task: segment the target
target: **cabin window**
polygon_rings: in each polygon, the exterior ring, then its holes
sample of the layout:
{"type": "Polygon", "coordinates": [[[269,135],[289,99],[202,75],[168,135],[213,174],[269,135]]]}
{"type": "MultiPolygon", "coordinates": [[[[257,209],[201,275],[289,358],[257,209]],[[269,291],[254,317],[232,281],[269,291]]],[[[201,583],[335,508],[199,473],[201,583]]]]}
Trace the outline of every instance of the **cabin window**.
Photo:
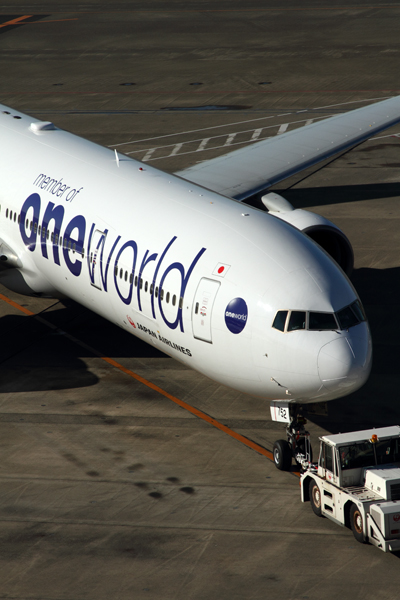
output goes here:
{"type": "Polygon", "coordinates": [[[34,232],[36,235],[37,231],[37,224],[35,221],[34,226],[34,232]]]}
{"type": "Polygon", "coordinates": [[[160,289],[160,296],[161,302],[164,298],[164,290],[162,289],[160,289]]]}
{"type": "Polygon", "coordinates": [[[125,283],[127,281],[128,277],[128,273],[129,272],[125,271],[125,278],[124,276],[125,283]]]}
{"type": "Polygon", "coordinates": [[[9,212],[8,207],[6,210],[6,218],[8,218],[9,212]]]}
{"type": "Polygon", "coordinates": [[[179,304],[179,308],[182,309],[183,305],[183,297],[180,297],[179,304]]]}
{"type": "Polygon", "coordinates": [[[171,293],[167,292],[166,297],[166,303],[169,303],[170,298],[170,294],[171,293]]]}
{"type": "Polygon", "coordinates": [[[155,292],[155,297],[158,298],[158,287],[156,287],[155,292]]]}
{"type": "Polygon", "coordinates": [[[137,286],[138,280],[138,276],[136,276],[135,279],[135,283],[134,284],[136,288],[137,286]]]}
{"type": "Polygon", "coordinates": [[[197,316],[199,308],[199,303],[197,302],[195,306],[195,313],[197,316]]]}
{"type": "Polygon", "coordinates": [[[145,285],[145,291],[147,294],[148,288],[148,283],[146,280],[145,285]]]}
{"type": "Polygon", "coordinates": [[[140,276],[139,283],[140,291],[143,287],[143,280],[140,276]]]}
{"type": "Polygon", "coordinates": [[[129,279],[130,284],[132,284],[133,280],[133,273],[131,273],[129,279]]]}
{"type": "Polygon", "coordinates": [[[150,295],[153,295],[154,288],[154,284],[152,283],[150,286],[150,295]]]}
{"type": "Polygon", "coordinates": [[[176,302],[176,295],[173,295],[172,301],[172,305],[175,306],[176,302]]]}

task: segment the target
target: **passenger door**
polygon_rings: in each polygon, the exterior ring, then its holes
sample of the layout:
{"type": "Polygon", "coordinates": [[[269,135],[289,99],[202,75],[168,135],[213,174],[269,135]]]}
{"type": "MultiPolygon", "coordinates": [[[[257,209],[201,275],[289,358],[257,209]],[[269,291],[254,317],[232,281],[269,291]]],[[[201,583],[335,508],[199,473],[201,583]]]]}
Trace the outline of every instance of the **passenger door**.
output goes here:
{"type": "Polygon", "coordinates": [[[195,294],[192,310],[192,324],[194,337],[209,343],[212,343],[212,332],[211,327],[212,311],[217,292],[220,286],[220,282],[206,278],[202,278],[200,281],[195,294]]]}

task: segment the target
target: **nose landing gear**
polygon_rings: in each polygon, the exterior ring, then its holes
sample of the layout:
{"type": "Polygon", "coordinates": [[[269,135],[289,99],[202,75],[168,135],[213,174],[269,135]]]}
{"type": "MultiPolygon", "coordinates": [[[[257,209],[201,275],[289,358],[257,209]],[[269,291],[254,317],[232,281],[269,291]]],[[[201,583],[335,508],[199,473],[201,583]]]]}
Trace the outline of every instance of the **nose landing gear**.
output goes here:
{"type": "Polygon", "coordinates": [[[290,471],[292,461],[292,457],[304,469],[308,467],[312,461],[312,449],[310,441],[310,434],[305,428],[307,421],[302,414],[302,407],[296,404],[273,402],[271,405],[271,412],[273,420],[287,423],[286,433],[287,440],[282,439],[275,441],[273,449],[273,455],[275,466],[280,470],[290,471]]]}

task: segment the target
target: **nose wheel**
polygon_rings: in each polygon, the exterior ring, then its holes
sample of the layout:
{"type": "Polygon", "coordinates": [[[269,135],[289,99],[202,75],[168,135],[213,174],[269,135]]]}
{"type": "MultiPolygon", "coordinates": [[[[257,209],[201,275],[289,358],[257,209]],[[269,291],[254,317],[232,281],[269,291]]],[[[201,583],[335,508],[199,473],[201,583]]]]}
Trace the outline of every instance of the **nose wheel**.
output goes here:
{"type": "Polygon", "coordinates": [[[301,406],[293,404],[289,406],[289,422],[286,429],[286,439],[277,440],[274,444],[273,449],[273,457],[275,465],[279,470],[289,471],[291,467],[293,458],[304,469],[308,467],[313,458],[309,432],[304,428],[307,422],[301,413],[301,406]]]}

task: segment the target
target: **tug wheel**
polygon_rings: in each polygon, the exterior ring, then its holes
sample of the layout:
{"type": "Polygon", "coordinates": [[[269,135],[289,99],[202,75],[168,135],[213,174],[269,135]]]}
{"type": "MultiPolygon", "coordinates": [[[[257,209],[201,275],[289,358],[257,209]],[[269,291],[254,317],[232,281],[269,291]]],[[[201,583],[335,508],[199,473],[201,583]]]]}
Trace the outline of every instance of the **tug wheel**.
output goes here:
{"type": "Polygon", "coordinates": [[[357,541],[361,543],[366,543],[365,534],[364,536],[363,518],[362,514],[358,507],[354,503],[350,510],[350,525],[354,536],[357,541]]]}
{"type": "Polygon", "coordinates": [[[311,505],[313,511],[318,517],[322,517],[322,500],[321,491],[317,483],[312,479],[309,486],[309,494],[311,505]]]}
{"type": "Polygon", "coordinates": [[[285,440],[277,440],[274,444],[273,451],[273,455],[275,466],[280,470],[289,471],[291,466],[292,460],[292,454],[287,441],[285,440]]]}

